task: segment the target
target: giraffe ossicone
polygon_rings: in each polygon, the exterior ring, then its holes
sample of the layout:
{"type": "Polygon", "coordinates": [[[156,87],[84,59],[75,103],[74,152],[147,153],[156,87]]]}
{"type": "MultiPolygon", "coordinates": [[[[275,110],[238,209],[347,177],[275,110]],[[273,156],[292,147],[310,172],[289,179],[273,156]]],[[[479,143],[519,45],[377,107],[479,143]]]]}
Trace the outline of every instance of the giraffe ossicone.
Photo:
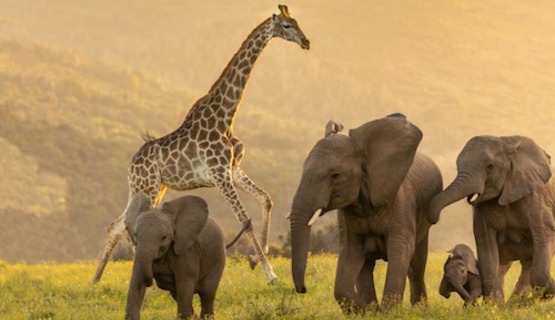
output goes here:
{"type": "Polygon", "coordinates": [[[163,137],[146,141],[132,158],[128,171],[129,200],[125,211],[111,224],[107,243],[100,257],[96,272],[92,280],[94,284],[99,281],[113,248],[125,233],[124,219],[131,199],[137,192],[143,192],[150,200],[152,207],[160,203],[167,188],[180,191],[196,189],[202,187],[217,187],[231,207],[238,221],[242,223],[250,219],[237,194],[236,187],[248,192],[258,200],[262,208],[263,226],[260,244],[255,236],[251,225],[245,231],[253,244],[254,255],[251,259],[251,267],[259,261],[270,284],[278,279],[267,259],[272,203],[270,195],[252,181],[239,167],[244,154],[243,144],[233,133],[233,123],[242,94],[256,60],[271,38],[277,37],[296,43],[303,49],[309,50],[311,44],[298,25],[297,21],[291,17],[287,6],[279,5],[280,14],[274,14],[259,25],[252,31],[232,58],[206,95],[199,99],[191,108],[182,125],[174,131],[163,137]]]}

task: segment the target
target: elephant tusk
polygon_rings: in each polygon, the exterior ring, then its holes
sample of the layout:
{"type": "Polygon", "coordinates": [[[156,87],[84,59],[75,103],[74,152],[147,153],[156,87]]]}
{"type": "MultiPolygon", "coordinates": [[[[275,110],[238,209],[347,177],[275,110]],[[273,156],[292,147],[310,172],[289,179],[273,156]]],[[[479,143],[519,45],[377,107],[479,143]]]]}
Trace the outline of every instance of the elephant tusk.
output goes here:
{"type": "Polygon", "coordinates": [[[474,205],[477,200],[480,196],[480,194],[478,193],[474,193],[472,194],[467,198],[467,202],[472,205],[474,205]]]}
{"type": "Polygon", "coordinates": [[[291,215],[291,212],[290,212],[286,214],[285,219],[289,220],[291,215]]]}
{"type": "Polygon", "coordinates": [[[312,226],[313,223],[314,225],[314,223],[320,216],[322,212],[322,208],[321,208],[317,210],[316,211],[308,223],[308,226],[312,226]]]}

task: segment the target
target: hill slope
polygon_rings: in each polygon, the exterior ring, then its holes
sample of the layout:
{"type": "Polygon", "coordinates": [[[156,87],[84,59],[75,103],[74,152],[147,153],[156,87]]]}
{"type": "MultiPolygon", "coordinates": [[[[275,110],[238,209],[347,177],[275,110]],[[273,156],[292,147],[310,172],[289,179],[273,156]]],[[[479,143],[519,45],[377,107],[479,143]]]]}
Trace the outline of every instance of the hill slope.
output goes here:
{"type": "MultiPolygon", "coordinates": [[[[273,2],[257,1],[223,4],[214,0],[201,2],[99,1],[89,2],[0,0],[0,143],[0,175],[6,181],[0,188],[5,197],[0,203],[0,258],[10,261],[69,260],[94,258],[104,243],[105,228],[123,209],[126,197],[126,166],[131,156],[142,143],[140,135],[146,130],[158,137],[178,127],[192,103],[208,89],[253,27],[278,9],[273,2]]],[[[312,50],[306,53],[293,44],[274,39],[262,55],[253,72],[234,129],[248,147],[243,169],[273,196],[275,204],[273,240],[287,231],[285,216],[297,184],[305,155],[322,133],[327,119],[338,119],[347,129],[393,112],[401,112],[424,131],[424,138],[420,148],[438,163],[447,183],[455,174],[455,157],[469,137],[482,134],[506,135],[521,134],[532,137],[550,153],[555,153],[553,134],[555,95],[555,5],[551,2],[489,1],[395,3],[388,1],[353,1],[348,5],[310,1],[288,3],[292,13],[312,42],[312,50]]],[[[448,208],[440,224],[432,229],[432,248],[445,249],[457,242],[471,243],[470,209],[462,203],[448,208]]],[[[214,190],[197,191],[209,200],[213,213],[231,234],[239,227],[220,195],[214,190]]],[[[259,205],[247,195],[241,194],[252,217],[259,220],[259,205]]]]}

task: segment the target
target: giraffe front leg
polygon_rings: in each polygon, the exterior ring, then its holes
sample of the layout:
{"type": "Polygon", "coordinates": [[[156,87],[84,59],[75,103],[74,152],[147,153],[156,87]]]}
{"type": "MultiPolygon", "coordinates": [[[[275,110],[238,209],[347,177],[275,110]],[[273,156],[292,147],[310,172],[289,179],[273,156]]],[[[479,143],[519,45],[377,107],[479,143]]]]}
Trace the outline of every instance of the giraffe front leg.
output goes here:
{"type": "Polygon", "coordinates": [[[265,191],[259,187],[237,166],[233,171],[233,179],[236,186],[252,195],[257,199],[260,204],[262,208],[263,224],[263,229],[261,233],[261,246],[265,254],[269,254],[269,243],[271,219],[271,211],[273,206],[273,202],[269,194],[265,191]]]}
{"type": "MultiPolygon", "coordinates": [[[[228,170],[219,170],[221,171],[214,170],[213,174],[215,179],[215,184],[231,207],[238,221],[242,224],[249,219],[250,219],[240,201],[232,181],[231,175],[228,170]]],[[[267,278],[269,284],[274,284],[278,279],[263,250],[255,236],[252,225],[246,229],[246,232],[253,245],[254,250],[258,261],[260,261],[264,272],[267,278]]]]}

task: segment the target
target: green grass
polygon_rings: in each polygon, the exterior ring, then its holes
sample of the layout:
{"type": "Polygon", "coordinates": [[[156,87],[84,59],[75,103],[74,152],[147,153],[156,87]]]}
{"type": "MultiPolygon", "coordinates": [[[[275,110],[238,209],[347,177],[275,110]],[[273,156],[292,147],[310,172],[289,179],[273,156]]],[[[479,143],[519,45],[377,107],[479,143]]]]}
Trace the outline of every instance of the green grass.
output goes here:
{"type": "MultiPolygon", "coordinates": [[[[69,264],[41,264],[33,265],[0,263],[0,319],[123,319],[131,262],[116,262],[110,263],[100,283],[92,286],[89,281],[95,267],[95,262],[69,264]]],[[[362,316],[343,316],[333,298],[333,282],[337,257],[329,255],[316,255],[309,258],[306,278],[308,291],[305,295],[294,294],[290,271],[290,259],[275,256],[271,261],[281,280],[275,285],[267,285],[264,276],[260,270],[251,271],[243,258],[229,258],[216,301],[216,315],[218,319],[362,319],[362,316]]],[[[384,314],[374,314],[371,318],[386,319],[543,319],[555,317],[555,302],[527,302],[526,306],[501,308],[487,305],[462,309],[462,300],[455,296],[445,300],[437,291],[442,274],[442,268],[446,253],[432,253],[429,258],[427,276],[429,302],[427,306],[410,307],[407,295],[403,305],[384,314]]],[[[172,319],[175,315],[176,307],[170,296],[165,292],[153,287],[147,291],[142,311],[143,319],[172,319]]],[[[508,273],[505,290],[507,295],[511,292],[519,272],[517,265],[508,273]]],[[[377,291],[381,296],[386,263],[379,263],[376,272],[377,291]]]]}

